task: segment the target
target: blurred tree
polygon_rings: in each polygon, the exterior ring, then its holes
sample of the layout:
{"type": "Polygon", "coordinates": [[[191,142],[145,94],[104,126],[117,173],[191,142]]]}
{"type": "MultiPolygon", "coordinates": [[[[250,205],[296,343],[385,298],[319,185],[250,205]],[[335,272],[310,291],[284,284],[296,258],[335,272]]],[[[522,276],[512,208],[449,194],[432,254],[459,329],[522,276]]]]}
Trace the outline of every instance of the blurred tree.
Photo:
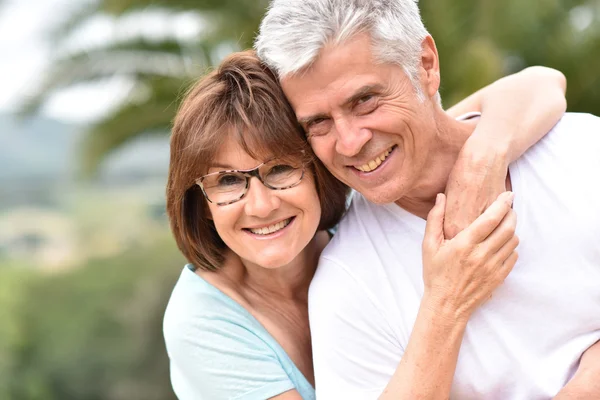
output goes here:
{"type": "MultiPolygon", "coordinates": [[[[156,243],[149,249],[136,249],[116,258],[94,261],[81,268],[57,275],[38,274],[19,285],[18,306],[13,306],[9,326],[0,330],[0,340],[10,339],[11,350],[0,364],[0,395],[3,400],[162,400],[175,399],[169,381],[168,361],[162,335],[162,318],[169,295],[180,271],[183,260],[170,240],[156,243]]],[[[5,305],[0,296],[0,305],[5,305]]]]}
{"type": "Polygon", "coordinates": [[[442,77],[442,96],[449,106],[484,85],[494,80],[532,65],[545,65],[562,71],[568,78],[568,101],[570,110],[600,114],[600,28],[600,0],[506,0],[501,2],[490,0],[421,0],[420,5],[425,23],[436,40],[441,59],[442,77]]]}
{"type": "MultiPolygon", "coordinates": [[[[122,75],[133,80],[134,84],[125,103],[111,114],[91,126],[85,139],[82,157],[87,172],[93,172],[102,158],[109,152],[136,136],[146,133],[166,133],[177,106],[178,94],[208,66],[215,64],[216,49],[227,43],[230,49],[249,48],[268,0],[96,0],[75,11],[59,28],[55,37],[58,44],[77,34],[77,30],[94,16],[107,15],[120,19],[150,10],[158,10],[165,13],[190,12],[203,16],[204,30],[197,40],[185,42],[174,38],[155,41],[141,38],[109,43],[57,58],[46,80],[25,108],[29,112],[34,112],[56,91],[72,85],[91,82],[122,75]]],[[[545,65],[559,69],[567,75],[569,86],[568,101],[571,110],[600,113],[600,22],[600,0],[508,0],[500,2],[491,0],[420,0],[424,20],[437,42],[442,64],[442,93],[447,105],[453,104],[470,93],[500,77],[531,65],[545,65]]]]}
{"type": "Polygon", "coordinates": [[[142,134],[166,134],[178,104],[178,95],[208,67],[215,64],[222,49],[236,50],[251,47],[253,38],[267,4],[267,0],[238,1],[229,0],[93,0],[76,9],[57,28],[52,39],[58,48],[79,36],[82,27],[98,16],[110,16],[117,24],[121,21],[150,12],[172,15],[179,13],[189,13],[202,17],[202,33],[192,40],[180,39],[174,36],[159,38],[147,38],[142,35],[123,40],[110,41],[101,45],[58,54],[40,87],[29,98],[23,109],[25,114],[36,113],[51,95],[62,89],[85,83],[99,82],[116,77],[125,78],[133,83],[126,100],[121,106],[89,127],[83,143],[81,158],[85,173],[93,173],[104,156],[126,142],[142,134]]]}

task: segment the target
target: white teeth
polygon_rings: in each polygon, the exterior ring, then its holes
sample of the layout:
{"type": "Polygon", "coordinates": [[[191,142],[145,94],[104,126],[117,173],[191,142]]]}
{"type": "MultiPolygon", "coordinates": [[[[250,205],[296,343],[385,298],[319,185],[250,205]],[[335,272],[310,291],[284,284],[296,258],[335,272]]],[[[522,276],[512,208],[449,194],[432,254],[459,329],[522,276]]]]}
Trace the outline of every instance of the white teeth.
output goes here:
{"type": "Polygon", "coordinates": [[[390,148],[380,155],[373,160],[363,165],[355,167],[357,169],[363,172],[369,172],[375,170],[387,157],[391,152],[392,148],[390,148]]]}
{"type": "Polygon", "coordinates": [[[286,226],[291,222],[291,218],[289,218],[285,220],[269,226],[255,229],[249,229],[252,233],[260,235],[265,235],[273,233],[279,230],[284,228],[286,226]]]}

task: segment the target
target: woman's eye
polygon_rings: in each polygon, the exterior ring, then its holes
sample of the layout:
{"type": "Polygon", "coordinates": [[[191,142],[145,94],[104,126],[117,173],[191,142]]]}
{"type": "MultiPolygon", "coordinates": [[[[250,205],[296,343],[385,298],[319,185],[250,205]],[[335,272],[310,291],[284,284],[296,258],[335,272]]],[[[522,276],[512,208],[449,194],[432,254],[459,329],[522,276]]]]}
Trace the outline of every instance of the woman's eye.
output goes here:
{"type": "Polygon", "coordinates": [[[218,186],[231,186],[238,185],[244,181],[244,179],[236,175],[223,175],[219,178],[218,182],[218,186]]]}
{"type": "Polygon", "coordinates": [[[281,164],[280,165],[276,165],[272,167],[268,174],[273,174],[273,175],[290,173],[291,171],[295,170],[295,168],[289,165],[281,164]]]}

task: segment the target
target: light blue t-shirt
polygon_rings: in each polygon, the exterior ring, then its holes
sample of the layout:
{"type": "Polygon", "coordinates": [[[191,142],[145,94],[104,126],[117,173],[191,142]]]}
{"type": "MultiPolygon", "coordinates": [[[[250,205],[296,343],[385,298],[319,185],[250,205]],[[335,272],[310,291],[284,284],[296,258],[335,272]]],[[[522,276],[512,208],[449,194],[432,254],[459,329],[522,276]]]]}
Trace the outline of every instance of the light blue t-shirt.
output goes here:
{"type": "Polygon", "coordinates": [[[192,266],[187,265],[183,270],[170,298],[165,314],[163,327],[167,350],[170,359],[171,379],[174,391],[180,400],[267,399],[293,389],[297,390],[303,399],[315,400],[315,391],[282,348],[256,319],[242,306],[193,272],[192,266]]]}

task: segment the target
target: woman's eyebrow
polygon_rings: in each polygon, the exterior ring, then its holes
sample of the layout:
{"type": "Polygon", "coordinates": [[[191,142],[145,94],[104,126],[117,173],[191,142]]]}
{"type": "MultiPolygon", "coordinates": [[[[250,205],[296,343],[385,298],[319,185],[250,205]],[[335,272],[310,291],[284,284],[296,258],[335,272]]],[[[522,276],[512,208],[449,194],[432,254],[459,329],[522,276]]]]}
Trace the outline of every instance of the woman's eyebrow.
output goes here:
{"type": "Polygon", "coordinates": [[[218,163],[211,163],[208,165],[209,169],[212,168],[222,168],[230,170],[232,170],[236,169],[231,166],[226,164],[221,164],[217,162],[218,163]]]}

